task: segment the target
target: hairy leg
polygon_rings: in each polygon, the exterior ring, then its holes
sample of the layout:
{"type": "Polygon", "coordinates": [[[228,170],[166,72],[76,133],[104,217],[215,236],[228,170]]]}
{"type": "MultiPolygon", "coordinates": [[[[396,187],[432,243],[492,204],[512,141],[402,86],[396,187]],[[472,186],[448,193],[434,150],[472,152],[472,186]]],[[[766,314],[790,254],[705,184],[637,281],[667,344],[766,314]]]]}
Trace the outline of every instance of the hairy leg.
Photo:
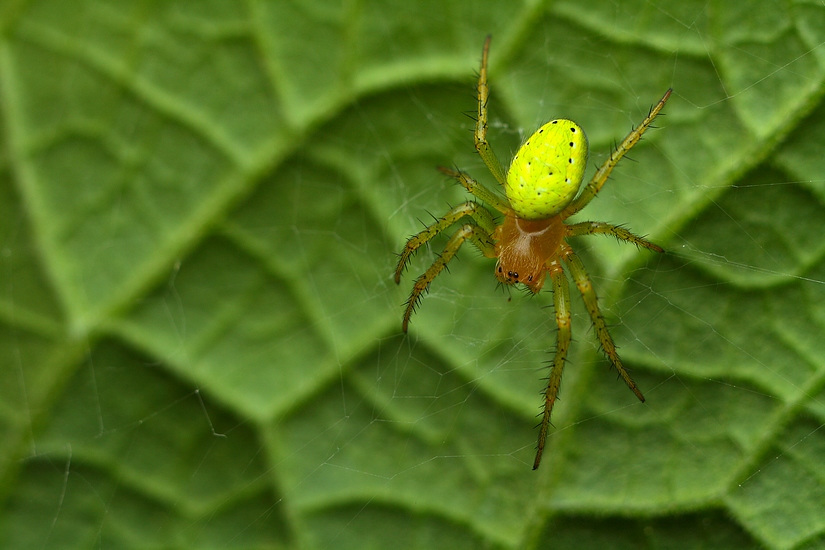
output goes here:
{"type": "Polygon", "coordinates": [[[553,283],[555,315],[558,328],[556,351],[552,368],[548,377],[548,383],[545,392],[545,400],[537,446],[537,451],[533,466],[533,470],[538,468],[542,457],[549,428],[552,411],[559,392],[561,379],[571,338],[570,293],[568,280],[558,261],[554,260],[549,266],[548,271],[553,283]]]}
{"type": "MultiPolygon", "coordinates": [[[[462,218],[466,216],[470,218],[488,234],[492,234],[495,228],[495,224],[490,213],[484,206],[472,201],[468,201],[453,208],[441,218],[408,240],[403,251],[399,256],[399,260],[395,272],[395,279],[396,284],[400,283],[400,278],[404,268],[412,255],[415,251],[462,218]]],[[[494,257],[494,251],[482,249],[485,256],[494,257]]]]}
{"type": "Polygon", "coordinates": [[[644,398],[620,360],[613,341],[598,305],[598,300],[590,279],[581,261],[571,248],[565,245],[561,255],[571,274],[582,296],[583,300],[593,322],[597,336],[605,353],[623,380],[640,401],[645,402],[644,398]]]}
{"type": "Polygon", "coordinates": [[[407,302],[402,324],[403,332],[407,332],[410,318],[424,292],[428,289],[430,284],[447,265],[465,241],[469,240],[480,249],[485,256],[492,257],[494,253],[494,246],[492,238],[488,232],[479,226],[472,223],[466,223],[455,232],[448,242],[443,251],[428,269],[416,279],[410,296],[407,302]]]}
{"type": "Polygon", "coordinates": [[[671,95],[672,89],[669,89],[660,100],[650,111],[648,115],[639,126],[633,129],[617,147],[613,150],[608,158],[601,166],[585,188],[575,200],[563,210],[562,215],[564,219],[576,213],[586,206],[598,193],[605,183],[612,171],[624,155],[638,142],[660,112],[671,95]]]}
{"type": "Polygon", "coordinates": [[[505,214],[511,210],[509,204],[506,200],[476,181],[467,174],[458,170],[454,170],[440,166],[438,170],[447,175],[456,179],[466,190],[479,199],[492,206],[501,213],[505,214]]]}
{"type": "Polygon", "coordinates": [[[665,252],[662,248],[643,237],[634,234],[624,227],[603,222],[597,222],[587,221],[565,226],[567,236],[575,236],[597,234],[604,234],[611,235],[620,240],[624,241],[658,252],[665,252]]]}
{"type": "Polygon", "coordinates": [[[487,110],[489,98],[489,87],[487,83],[487,72],[489,48],[492,37],[488,35],[483,46],[482,59],[477,88],[478,92],[478,109],[474,136],[475,148],[490,171],[499,183],[503,185],[505,181],[505,175],[501,164],[495,155],[486,138],[487,132],[487,110]]]}

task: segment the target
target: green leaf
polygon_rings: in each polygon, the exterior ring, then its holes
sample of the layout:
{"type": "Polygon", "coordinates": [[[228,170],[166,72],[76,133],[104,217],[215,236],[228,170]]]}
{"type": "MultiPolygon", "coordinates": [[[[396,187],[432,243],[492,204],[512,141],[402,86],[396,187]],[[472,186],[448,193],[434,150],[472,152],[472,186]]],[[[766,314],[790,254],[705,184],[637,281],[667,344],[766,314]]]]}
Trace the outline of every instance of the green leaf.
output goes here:
{"type": "Polygon", "coordinates": [[[0,4],[0,547],[7,548],[742,548],[825,548],[825,242],[825,103],[825,8],[816,2],[666,3],[591,0],[502,2],[129,2],[41,0],[0,4]],[[592,163],[597,165],[670,86],[675,90],[661,117],[579,218],[621,223],[667,248],[663,256],[595,236],[572,240],[591,274],[620,353],[647,400],[640,404],[608,368],[578,297],[574,296],[574,340],[542,467],[531,471],[540,398],[556,338],[550,284],[537,298],[497,289],[490,262],[468,245],[433,284],[404,337],[400,332],[402,304],[447,237],[418,252],[398,287],[391,277],[406,238],[467,194],[434,167],[456,165],[491,187],[495,183],[472,146],[476,72],[485,35],[493,34],[490,62],[490,142],[505,162],[528,134],[549,118],[572,117],[589,133],[592,163]]]}

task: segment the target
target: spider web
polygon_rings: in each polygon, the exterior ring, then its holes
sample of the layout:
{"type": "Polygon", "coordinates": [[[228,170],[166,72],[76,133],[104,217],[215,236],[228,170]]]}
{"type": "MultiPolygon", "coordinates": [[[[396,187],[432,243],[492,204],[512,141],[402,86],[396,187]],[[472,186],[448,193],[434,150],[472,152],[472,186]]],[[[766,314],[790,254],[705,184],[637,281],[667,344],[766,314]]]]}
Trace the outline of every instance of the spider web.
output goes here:
{"type": "Polygon", "coordinates": [[[426,10],[419,6],[361,6],[358,13],[316,6],[256,3],[244,8],[171,4],[150,14],[88,1],[80,11],[52,2],[18,8],[0,60],[3,136],[2,175],[4,372],[0,413],[9,448],[2,456],[0,546],[13,548],[164,547],[389,547],[541,547],[634,546],[815,548],[823,545],[825,406],[822,332],[825,285],[822,142],[820,6],[752,6],[743,14],[728,5],[578,2],[512,8],[510,4],[426,10]],[[504,164],[528,134],[549,118],[572,117],[589,133],[592,170],[670,85],[675,91],[664,115],[579,218],[621,223],[665,246],[663,256],[597,237],[575,239],[623,358],[648,401],[640,404],[608,367],[574,288],[574,340],[542,468],[532,473],[538,406],[556,333],[549,287],[537,297],[495,286],[491,262],[467,245],[439,278],[411,322],[410,336],[400,336],[401,306],[415,277],[432,262],[447,236],[416,256],[398,288],[390,279],[402,240],[467,195],[433,168],[452,162],[492,188],[493,181],[472,149],[473,76],[483,36],[492,33],[490,141],[504,164]],[[341,28],[358,43],[342,49],[341,28]],[[317,37],[326,47],[309,47],[305,36],[317,37]]]}

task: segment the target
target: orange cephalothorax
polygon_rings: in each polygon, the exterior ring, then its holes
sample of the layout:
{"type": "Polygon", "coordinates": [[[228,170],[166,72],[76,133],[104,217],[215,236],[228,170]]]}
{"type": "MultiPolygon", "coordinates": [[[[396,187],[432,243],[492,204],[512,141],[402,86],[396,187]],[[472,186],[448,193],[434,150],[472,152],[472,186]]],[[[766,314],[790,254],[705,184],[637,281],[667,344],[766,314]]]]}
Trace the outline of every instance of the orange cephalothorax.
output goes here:
{"type": "Polygon", "coordinates": [[[534,221],[518,218],[513,213],[509,213],[502,224],[494,230],[495,251],[498,260],[495,270],[495,275],[499,282],[506,284],[524,283],[534,293],[539,293],[544,283],[548,260],[556,256],[565,233],[563,221],[559,216],[534,221]]]}

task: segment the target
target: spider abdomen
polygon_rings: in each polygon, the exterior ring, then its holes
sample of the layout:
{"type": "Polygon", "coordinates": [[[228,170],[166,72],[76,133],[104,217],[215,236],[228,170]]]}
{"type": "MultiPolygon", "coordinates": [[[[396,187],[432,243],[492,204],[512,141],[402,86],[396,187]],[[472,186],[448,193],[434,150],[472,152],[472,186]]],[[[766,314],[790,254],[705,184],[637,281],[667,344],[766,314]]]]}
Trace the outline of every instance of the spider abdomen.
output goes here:
{"type": "Polygon", "coordinates": [[[575,197],[582,182],[588,154],[588,145],[586,135],[579,125],[568,119],[558,119],[549,122],[536,131],[519,149],[512,161],[506,177],[505,191],[512,208],[520,218],[528,220],[540,220],[549,218],[561,212],[575,197]]]}

